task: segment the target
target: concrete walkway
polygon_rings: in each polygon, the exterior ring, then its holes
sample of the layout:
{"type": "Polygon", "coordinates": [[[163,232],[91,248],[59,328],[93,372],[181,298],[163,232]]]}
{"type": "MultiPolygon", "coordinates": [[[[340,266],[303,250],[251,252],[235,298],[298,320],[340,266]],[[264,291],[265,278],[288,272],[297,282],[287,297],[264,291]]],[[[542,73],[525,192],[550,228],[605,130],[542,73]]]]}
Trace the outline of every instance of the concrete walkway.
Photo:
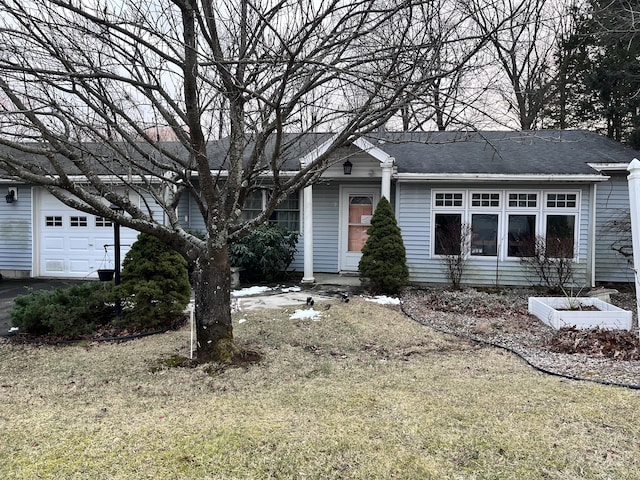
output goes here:
{"type": "MultiPolygon", "coordinates": [[[[359,278],[355,276],[344,276],[336,274],[322,274],[316,274],[315,283],[299,285],[293,282],[286,282],[279,286],[274,286],[267,290],[249,295],[236,297],[236,307],[248,310],[258,308],[281,308],[287,306],[305,306],[309,297],[315,301],[321,300],[338,299],[345,294],[349,295],[362,292],[362,287],[359,278]]],[[[6,336],[11,328],[10,311],[16,296],[28,294],[30,290],[63,288],[82,281],[79,280],[40,279],[26,278],[28,279],[6,279],[0,280],[0,336],[6,336]]]]}

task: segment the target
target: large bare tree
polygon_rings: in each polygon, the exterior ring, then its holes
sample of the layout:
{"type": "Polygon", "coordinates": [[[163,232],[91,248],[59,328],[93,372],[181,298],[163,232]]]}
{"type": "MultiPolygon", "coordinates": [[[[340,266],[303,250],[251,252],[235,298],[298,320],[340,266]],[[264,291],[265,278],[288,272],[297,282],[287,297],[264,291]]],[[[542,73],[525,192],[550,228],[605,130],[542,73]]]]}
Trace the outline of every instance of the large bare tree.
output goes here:
{"type": "MultiPolygon", "coordinates": [[[[350,137],[369,132],[387,121],[408,97],[420,96],[443,72],[421,68],[440,48],[413,17],[422,0],[319,0],[310,2],[287,0],[149,0],[97,0],[90,2],[67,0],[0,0],[0,139],[0,167],[5,177],[43,186],[64,203],[82,211],[112,219],[127,227],[154,235],[174,247],[194,263],[195,312],[199,361],[228,360],[236,353],[231,325],[228,244],[267,220],[282,199],[318,179],[336,151],[350,137]],[[332,130],[323,153],[291,174],[282,175],[285,165],[315,146],[305,133],[322,128],[332,130]],[[177,205],[186,194],[195,202],[207,231],[204,240],[184,229],[177,214],[177,205]],[[267,181],[272,192],[264,211],[254,219],[242,222],[241,211],[246,197],[267,181]],[[381,44],[378,32],[393,24],[395,35],[381,44]],[[136,193],[148,203],[132,202],[130,194],[136,193]],[[169,132],[178,142],[163,142],[169,132]],[[123,208],[120,214],[109,205],[123,208]],[[164,215],[152,214],[159,207],[164,215]]],[[[448,68],[446,74],[461,68],[485,40],[465,38],[467,54],[448,68]]]]}

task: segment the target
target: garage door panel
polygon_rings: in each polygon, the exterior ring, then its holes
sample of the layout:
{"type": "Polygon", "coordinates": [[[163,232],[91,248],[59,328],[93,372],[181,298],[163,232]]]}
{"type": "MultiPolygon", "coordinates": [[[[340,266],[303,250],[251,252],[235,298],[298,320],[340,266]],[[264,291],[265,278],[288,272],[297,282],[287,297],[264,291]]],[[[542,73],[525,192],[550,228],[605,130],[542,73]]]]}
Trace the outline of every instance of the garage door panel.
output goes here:
{"type": "Polygon", "coordinates": [[[89,240],[90,239],[84,238],[75,238],[71,237],[69,240],[69,250],[79,250],[87,252],[92,245],[89,240]]]}
{"type": "Polygon", "coordinates": [[[45,273],[53,274],[51,273],[59,274],[65,272],[65,264],[63,259],[47,259],[45,262],[45,273]]]}
{"type": "Polygon", "coordinates": [[[88,260],[81,260],[75,259],[69,261],[69,271],[74,274],[78,274],[87,275],[91,272],[90,263],[88,260]]]}
{"type": "MultiPolygon", "coordinates": [[[[114,226],[109,222],[86,213],[76,211],[60,202],[47,192],[43,190],[38,193],[39,217],[39,248],[38,255],[39,275],[65,278],[97,278],[97,269],[102,268],[113,268],[115,255],[114,245],[114,226]],[[108,245],[106,259],[104,245],[108,245]]],[[[121,259],[123,259],[139,233],[125,227],[120,227],[121,245],[121,259]]]]}
{"type": "Polygon", "coordinates": [[[65,239],[62,237],[44,237],[43,242],[43,249],[48,252],[55,251],[65,251],[65,239]]]}

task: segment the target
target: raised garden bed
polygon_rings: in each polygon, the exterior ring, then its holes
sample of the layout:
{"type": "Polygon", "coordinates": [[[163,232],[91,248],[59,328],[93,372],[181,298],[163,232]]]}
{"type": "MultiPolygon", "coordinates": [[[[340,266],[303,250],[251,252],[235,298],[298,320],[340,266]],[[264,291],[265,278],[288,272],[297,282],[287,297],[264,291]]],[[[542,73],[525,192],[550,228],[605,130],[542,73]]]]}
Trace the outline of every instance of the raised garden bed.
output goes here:
{"type": "Polygon", "coordinates": [[[588,329],[592,328],[630,330],[632,326],[632,312],[624,310],[597,298],[589,297],[528,297],[528,312],[534,315],[546,324],[556,329],[567,327],[575,327],[579,329],[588,329]]]}

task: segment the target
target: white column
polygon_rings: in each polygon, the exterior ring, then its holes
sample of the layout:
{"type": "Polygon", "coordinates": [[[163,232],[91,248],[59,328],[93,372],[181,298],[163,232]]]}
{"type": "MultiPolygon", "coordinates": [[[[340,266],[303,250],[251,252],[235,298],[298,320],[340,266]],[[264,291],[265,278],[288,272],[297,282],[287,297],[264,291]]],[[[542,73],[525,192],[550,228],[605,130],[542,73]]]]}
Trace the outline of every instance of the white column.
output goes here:
{"type": "Polygon", "coordinates": [[[636,299],[636,309],[640,315],[640,285],[638,280],[638,276],[640,272],[640,185],[640,161],[633,159],[630,163],[627,170],[629,171],[628,180],[630,207],[630,213],[632,236],[634,270],[636,299]]]}
{"type": "Polygon", "coordinates": [[[313,187],[310,185],[304,188],[303,193],[303,228],[304,250],[304,269],[302,283],[314,283],[315,281],[313,269],[313,205],[313,187]]]}
{"type": "Polygon", "coordinates": [[[381,182],[381,196],[387,197],[387,200],[391,201],[390,194],[391,196],[391,179],[394,163],[394,158],[392,157],[386,161],[381,164],[382,169],[381,182]]]}

